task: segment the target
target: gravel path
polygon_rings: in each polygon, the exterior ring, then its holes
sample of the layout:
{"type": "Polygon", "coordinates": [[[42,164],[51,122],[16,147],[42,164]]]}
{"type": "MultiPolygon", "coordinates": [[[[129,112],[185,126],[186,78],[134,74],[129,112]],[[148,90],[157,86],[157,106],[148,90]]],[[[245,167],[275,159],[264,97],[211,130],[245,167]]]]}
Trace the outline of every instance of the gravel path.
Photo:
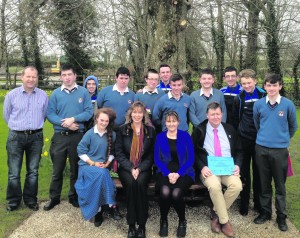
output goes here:
{"type": "MultiPolygon", "coordinates": [[[[9,237],[12,238],[63,238],[97,238],[112,237],[116,238],[123,237],[127,237],[127,226],[125,217],[120,221],[115,221],[110,218],[108,214],[104,215],[105,220],[100,227],[96,228],[93,223],[84,220],[81,215],[80,209],[72,207],[68,202],[64,201],[49,212],[47,212],[42,209],[45,203],[40,204],[40,210],[35,212],[18,227],[9,237]]],[[[262,225],[257,225],[252,222],[257,214],[253,211],[249,211],[249,215],[245,217],[239,215],[236,202],[230,210],[230,220],[234,228],[235,233],[235,237],[250,238],[278,238],[276,237],[293,238],[300,237],[300,233],[289,220],[288,222],[289,230],[286,232],[280,232],[275,221],[276,216],[273,213],[273,219],[262,225]]],[[[188,222],[187,233],[187,237],[211,237],[217,237],[219,238],[226,237],[222,234],[213,234],[210,229],[209,210],[208,206],[191,207],[187,206],[186,217],[188,222]]],[[[148,220],[146,228],[147,236],[152,238],[158,237],[159,221],[159,211],[157,202],[150,202],[150,216],[148,220]]],[[[169,237],[176,237],[176,231],[178,223],[175,212],[172,208],[169,215],[169,237]]],[[[119,210],[123,215],[127,214],[123,204],[119,210]]]]}

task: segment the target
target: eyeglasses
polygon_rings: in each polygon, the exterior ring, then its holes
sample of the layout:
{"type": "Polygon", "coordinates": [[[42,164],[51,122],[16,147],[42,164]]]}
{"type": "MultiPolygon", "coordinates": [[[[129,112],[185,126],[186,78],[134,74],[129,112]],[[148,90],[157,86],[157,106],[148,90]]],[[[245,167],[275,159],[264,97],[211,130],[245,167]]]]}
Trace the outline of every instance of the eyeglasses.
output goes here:
{"type": "Polygon", "coordinates": [[[228,79],[232,78],[233,79],[237,78],[237,76],[235,75],[226,75],[225,78],[228,79]]]}

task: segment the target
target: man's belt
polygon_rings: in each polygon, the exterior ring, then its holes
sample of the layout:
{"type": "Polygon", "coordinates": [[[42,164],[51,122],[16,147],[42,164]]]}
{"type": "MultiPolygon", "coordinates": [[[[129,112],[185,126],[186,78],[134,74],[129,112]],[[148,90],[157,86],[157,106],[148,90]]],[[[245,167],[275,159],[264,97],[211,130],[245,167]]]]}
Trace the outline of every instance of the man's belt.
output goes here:
{"type": "Polygon", "coordinates": [[[40,128],[42,129],[32,130],[27,130],[21,131],[13,130],[14,132],[27,135],[31,135],[36,133],[39,132],[40,132],[44,129],[40,128]]]}
{"type": "Polygon", "coordinates": [[[64,131],[56,132],[62,135],[66,136],[79,133],[82,133],[82,131],[78,130],[75,131],[70,130],[64,131]]]}

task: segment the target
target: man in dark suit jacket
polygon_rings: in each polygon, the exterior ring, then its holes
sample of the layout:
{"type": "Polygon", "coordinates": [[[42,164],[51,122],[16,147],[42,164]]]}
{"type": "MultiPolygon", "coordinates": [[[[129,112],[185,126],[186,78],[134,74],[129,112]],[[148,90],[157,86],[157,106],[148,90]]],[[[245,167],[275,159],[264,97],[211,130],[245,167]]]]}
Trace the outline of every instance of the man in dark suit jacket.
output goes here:
{"type": "Polygon", "coordinates": [[[195,128],[192,135],[195,151],[195,166],[200,172],[200,178],[205,186],[208,188],[213,207],[211,210],[211,231],[219,233],[221,230],[226,236],[230,237],[234,235],[233,228],[229,221],[228,210],[239,194],[242,189],[242,184],[240,178],[240,169],[243,157],[241,145],[236,131],[232,126],[221,122],[222,118],[222,110],[220,106],[216,101],[208,105],[207,110],[207,120],[202,123],[195,128]],[[220,161],[224,157],[233,157],[234,163],[234,168],[231,175],[214,175],[208,166],[207,156],[215,156],[220,157],[220,161]],[[222,186],[224,184],[227,188],[223,195],[222,186]]]}

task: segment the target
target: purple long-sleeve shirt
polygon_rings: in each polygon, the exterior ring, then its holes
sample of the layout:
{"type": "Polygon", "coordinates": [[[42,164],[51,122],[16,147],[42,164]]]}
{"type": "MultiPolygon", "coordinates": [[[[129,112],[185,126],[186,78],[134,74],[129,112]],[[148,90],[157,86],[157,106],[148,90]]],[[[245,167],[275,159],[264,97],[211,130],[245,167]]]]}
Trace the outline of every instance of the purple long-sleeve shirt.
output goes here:
{"type": "Polygon", "coordinates": [[[25,91],[23,85],[19,87],[14,89],[7,94],[5,98],[3,110],[3,116],[9,128],[12,130],[22,131],[27,130],[35,130],[43,128],[45,120],[48,103],[48,97],[46,93],[42,90],[38,88],[35,88],[32,93],[28,93],[25,91]]]}

